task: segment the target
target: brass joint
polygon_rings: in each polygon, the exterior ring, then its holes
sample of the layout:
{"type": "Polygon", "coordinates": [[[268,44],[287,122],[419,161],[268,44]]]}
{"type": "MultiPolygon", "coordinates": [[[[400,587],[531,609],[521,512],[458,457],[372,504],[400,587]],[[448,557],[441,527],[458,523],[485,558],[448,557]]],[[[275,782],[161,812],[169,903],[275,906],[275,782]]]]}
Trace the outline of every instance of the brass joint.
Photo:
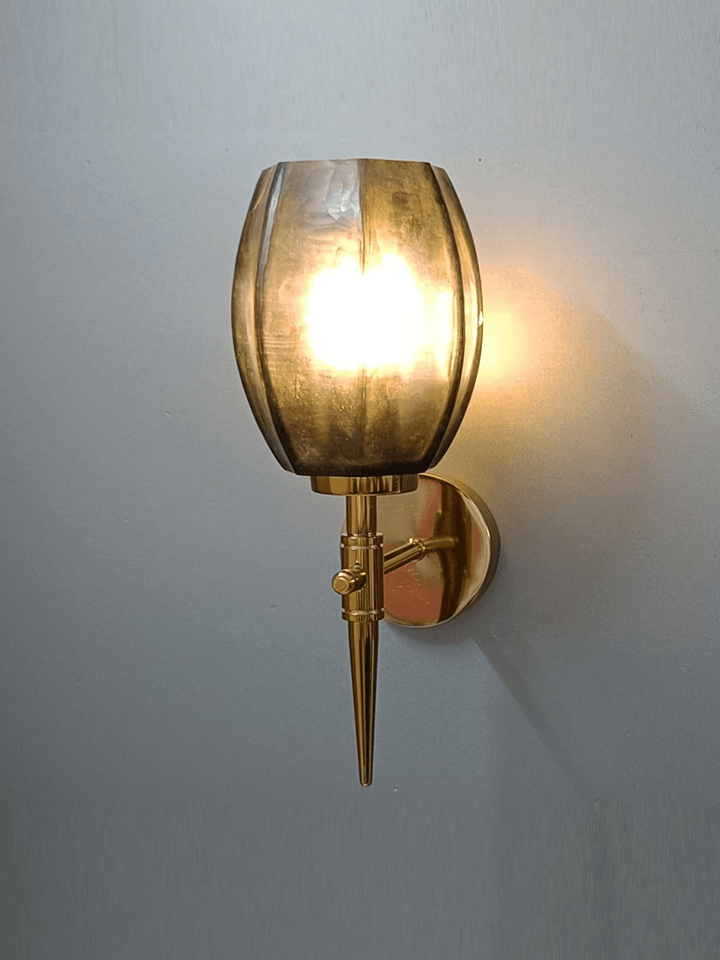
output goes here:
{"type": "Polygon", "coordinates": [[[341,560],[343,568],[333,579],[333,587],[343,598],[343,619],[350,621],[368,621],[379,620],[384,617],[383,600],[383,544],[382,535],[377,534],[373,535],[343,534],[341,538],[341,560]]]}
{"type": "Polygon", "coordinates": [[[311,477],[311,484],[313,491],[318,493],[354,497],[358,495],[383,495],[412,492],[418,488],[419,476],[415,474],[409,475],[395,475],[360,477],[315,476],[311,477]]]}
{"type": "Polygon", "coordinates": [[[332,586],[335,592],[343,596],[361,589],[365,584],[367,580],[367,573],[357,564],[351,569],[343,569],[334,575],[332,582],[332,586]]]}

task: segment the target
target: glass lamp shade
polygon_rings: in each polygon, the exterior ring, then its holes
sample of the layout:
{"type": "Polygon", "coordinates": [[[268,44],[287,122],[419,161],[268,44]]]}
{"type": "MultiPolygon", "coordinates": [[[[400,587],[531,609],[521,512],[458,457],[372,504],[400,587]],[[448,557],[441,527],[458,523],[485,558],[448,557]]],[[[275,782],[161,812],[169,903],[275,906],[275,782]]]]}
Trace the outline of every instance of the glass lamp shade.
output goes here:
{"type": "Polygon", "coordinates": [[[233,331],[238,367],[253,413],[273,453],[284,468],[301,475],[351,477],[418,474],[436,464],[452,440],[463,417],[477,373],[482,337],[482,308],[480,278],[473,241],[458,198],[445,171],[427,163],[364,159],[280,163],[262,172],[250,205],[239,246],[233,290],[233,331]]]}

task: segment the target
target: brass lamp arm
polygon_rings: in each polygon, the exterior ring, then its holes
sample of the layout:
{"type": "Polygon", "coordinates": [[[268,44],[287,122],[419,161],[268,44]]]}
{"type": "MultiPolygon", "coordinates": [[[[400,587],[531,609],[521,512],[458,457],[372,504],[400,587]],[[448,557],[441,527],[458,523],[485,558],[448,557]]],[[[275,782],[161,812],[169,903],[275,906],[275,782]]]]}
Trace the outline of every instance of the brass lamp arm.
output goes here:
{"type": "MultiPolygon", "coordinates": [[[[451,536],[439,536],[425,539],[409,538],[405,543],[383,553],[383,575],[387,575],[412,562],[422,559],[429,553],[441,550],[450,550],[458,546],[455,538],[451,536]]],[[[351,568],[343,569],[334,576],[332,582],[333,589],[340,595],[346,595],[361,589],[365,585],[367,576],[365,572],[356,564],[351,568]]]]}
{"type": "Polygon", "coordinates": [[[458,545],[455,538],[451,536],[444,537],[431,537],[426,539],[410,538],[403,544],[384,553],[384,576],[414,561],[422,559],[429,553],[445,549],[453,549],[458,545]]]}

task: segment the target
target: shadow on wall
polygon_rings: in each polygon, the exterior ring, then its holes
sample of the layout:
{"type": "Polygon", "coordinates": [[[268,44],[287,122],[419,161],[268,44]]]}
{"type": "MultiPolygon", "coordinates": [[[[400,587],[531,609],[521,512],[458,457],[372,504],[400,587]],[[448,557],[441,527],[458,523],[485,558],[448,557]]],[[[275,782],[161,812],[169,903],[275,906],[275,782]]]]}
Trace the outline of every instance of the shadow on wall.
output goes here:
{"type": "Polygon", "coordinates": [[[695,605],[689,615],[680,602],[708,578],[716,543],[707,528],[707,516],[714,517],[717,467],[714,431],[692,403],[675,392],[609,322],[584,302],[569,302],[529,272],[485,271],[486,328],[482,362],[474,396],[458,438],[436,472],[470,484],[491,505],[504,543],[495,583],[478,605],[440,631],[404,633],[408,643],[476,642],[569,778],[585,796],[591,787],[560,741],[568,713],[556,678],[558,656],[569,656],[591,667],[597,645],[621,643],[633,648],[636,660],[692,641],[692,615],[702,616],[695,605]],[[553,660],[549,677],[542,661],[553,660]]]}

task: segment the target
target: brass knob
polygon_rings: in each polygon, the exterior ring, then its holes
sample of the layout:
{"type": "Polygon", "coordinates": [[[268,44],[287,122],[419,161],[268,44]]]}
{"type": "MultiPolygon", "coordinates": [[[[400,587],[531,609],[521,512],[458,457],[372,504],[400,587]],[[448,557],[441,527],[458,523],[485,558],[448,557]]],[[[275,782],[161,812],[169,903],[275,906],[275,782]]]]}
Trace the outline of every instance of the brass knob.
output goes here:
{"type": "Polygon", "coordinates": [[[346,595],[358,591],[365,585],[367,578],[366,572],[358,567],[350,569],[344,569],[335,574],[332,580],[332,587],[339,595],[346,595]]]}

